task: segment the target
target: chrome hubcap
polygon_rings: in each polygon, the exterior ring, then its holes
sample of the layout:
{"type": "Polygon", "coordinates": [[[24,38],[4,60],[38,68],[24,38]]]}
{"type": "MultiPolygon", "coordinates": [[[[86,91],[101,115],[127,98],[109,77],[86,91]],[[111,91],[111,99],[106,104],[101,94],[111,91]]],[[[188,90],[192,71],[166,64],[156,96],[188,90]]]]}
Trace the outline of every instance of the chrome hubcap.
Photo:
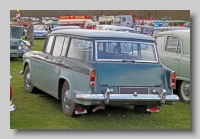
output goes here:
{"type": "Polygon", "coordinates": [[[181,88],[181,92],[184,99],[186,100],[190,100],[190,83],[183,81],[185,82],[182,82],[181,88]]]}
{"type": "Polygon", "coordinates": [[[64,100],[66,108],[69,109],[71,105],[71,104],[70,101],[71,103],[70,98],[70,92],[71,91],[67,90],[64,95],[64,100]]]}
{"type": "Polygon", "coordinates": [[[29,73],[27,74],[26,75],[25,81],[28,88],[29,86],[30,88],[31,83],[30,78],[30,73],[29,73]]]}

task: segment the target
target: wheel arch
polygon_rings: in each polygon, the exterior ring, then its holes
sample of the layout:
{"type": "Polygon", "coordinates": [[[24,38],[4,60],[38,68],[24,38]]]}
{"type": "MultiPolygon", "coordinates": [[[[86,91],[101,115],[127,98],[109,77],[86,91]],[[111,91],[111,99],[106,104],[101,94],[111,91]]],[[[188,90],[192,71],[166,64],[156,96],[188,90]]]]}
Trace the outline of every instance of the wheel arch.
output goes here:
{"type": "Polygon", "coordinates": [[[28,59],[24,62],[23,73],[27,65],[29,65],[30,71],[31,73],[31,63],[29,59],[28,59]]]}
{"type": "Polygon", "coordinates": [[[67,81],[68,84],[71,89],[71,85],[70,82],[68,78],[64,77],[61,76],[58,81],[58,99],[61,100],[62,91],[62,87],[65,81],[67,81]]]}

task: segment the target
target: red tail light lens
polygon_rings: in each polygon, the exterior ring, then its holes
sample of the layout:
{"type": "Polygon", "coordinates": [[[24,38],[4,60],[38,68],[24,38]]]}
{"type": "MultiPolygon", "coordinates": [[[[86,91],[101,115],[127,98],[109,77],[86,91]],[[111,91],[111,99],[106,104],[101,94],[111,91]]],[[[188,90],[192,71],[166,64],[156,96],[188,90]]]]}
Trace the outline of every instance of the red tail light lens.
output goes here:
{"type": "Polygon", "coordinates": [[[90,86],[93,87],[95,86],[96,72],[95,70],[91,70],[90,73],[90,86]]]}
{"type": "Polygon", "coordinates": [[[10,102],[12,98],[12,85],[10,83],[10,102]]]}
{"type": "Polygon", "coordinates": [[[173,72],[172,71],[170,81],[170,85],[172,89],[176,89],[176,74],[177,73],[173,72]]]}

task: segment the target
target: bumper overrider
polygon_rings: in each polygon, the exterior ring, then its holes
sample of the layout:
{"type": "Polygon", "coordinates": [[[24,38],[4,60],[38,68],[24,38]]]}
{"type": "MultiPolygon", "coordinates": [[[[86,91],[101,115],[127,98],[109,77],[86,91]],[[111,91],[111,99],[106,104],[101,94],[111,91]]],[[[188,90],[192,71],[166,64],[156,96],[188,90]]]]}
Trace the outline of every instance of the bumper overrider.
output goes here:
{"type": "Polygon", "coordinates": [[[162,103],[172,102],[180,100],[178,99],[180,98],[176,95],[166,95],[166,91],[164,88],[161,93],[155,94],[136,94],[138,93],[130,94],[111,94],[113,91],[113,89],[107,89],[107,91],[103,94],[76,94],[76,98],[77,100],[88,101],[104,101],[105,104],[109,104],[109,102],[118,102],[123,101],[142,102],[146,101],[151,102],[160,101],[162,103]]]}

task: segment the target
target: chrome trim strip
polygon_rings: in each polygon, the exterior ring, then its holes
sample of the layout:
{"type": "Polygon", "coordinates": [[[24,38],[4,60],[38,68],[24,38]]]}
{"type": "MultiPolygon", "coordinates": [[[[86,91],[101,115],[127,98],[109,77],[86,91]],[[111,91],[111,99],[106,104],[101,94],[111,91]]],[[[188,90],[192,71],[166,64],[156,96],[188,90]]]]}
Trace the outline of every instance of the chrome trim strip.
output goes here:
{"type": "MultiPolygon", "coordinates": [[[[144,101],[161,101],[161,97],[158,95],[150,95],[139,94],[136,96],[135,96],[132,94],[110,94],[109,101],[133,101],[137,102],[144,101]]],[[[76,98],[77,100],[92,101],[104,101],[105,99],[104,95],[102,94],[76,94],[76,98]]],[[[179,99],[180,98],[176,95],[166,95],[165,101],[178,101],[179,99]]]]}

